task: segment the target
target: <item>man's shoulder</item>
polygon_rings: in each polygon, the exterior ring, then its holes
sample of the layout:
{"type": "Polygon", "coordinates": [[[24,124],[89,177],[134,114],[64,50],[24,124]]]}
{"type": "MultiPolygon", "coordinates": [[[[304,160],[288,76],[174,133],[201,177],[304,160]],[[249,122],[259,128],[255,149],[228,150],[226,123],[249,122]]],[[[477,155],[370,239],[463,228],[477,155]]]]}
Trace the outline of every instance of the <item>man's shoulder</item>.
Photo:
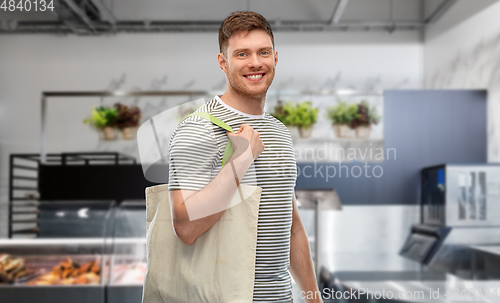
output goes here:
{"type": "Polygon", "coordinates": [[[194,113],[203,112],[211,113],[212,112],[213,104],[213,99],[205,103],[197,109],[192,113],[185,117],[177,126],[176,130],[177,130],[187,123],[190,127],[208,128],[211,126],[211,122],[201,116],[193,115],[194,113]]]}
{"type": "MultiPolygon", "coordinates": [[[[205,118],[195,115],[190,114],[184,118],[181,122],[179,122],[170,139],[170,149],[175,142],[196,142],[196,144],[218,146],[217,140],[214,131],[213,123],[205,118]]],[[[211,113],[211,101],[205,103],[200,107],[192,113],[202,112],[206,112],[211,113]]]]}
{"type": "Polygon", "coordinates": [[[288,130],[288,128],[278,119],[274,116],[266,112],[266,120],[270,122],[269,123],[273,124],[276,128],[278,128],[282,130],[288,130]]]}

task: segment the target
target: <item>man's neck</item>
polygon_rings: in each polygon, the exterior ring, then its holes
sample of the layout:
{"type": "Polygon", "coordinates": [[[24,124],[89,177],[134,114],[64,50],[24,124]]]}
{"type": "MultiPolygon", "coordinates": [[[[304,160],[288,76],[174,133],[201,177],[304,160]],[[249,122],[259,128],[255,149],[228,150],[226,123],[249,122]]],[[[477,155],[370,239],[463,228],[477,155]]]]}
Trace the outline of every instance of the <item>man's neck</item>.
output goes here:
{"type": "Polygon", "coordinates": [[[261,115],[264,113],[265,99],[265,94],[262,96],[256,96],[242,95],[237,93],[233,91],[229,91],[227,90],[220,98],[224,103],[244,113],[252,115],[261,115]]]}

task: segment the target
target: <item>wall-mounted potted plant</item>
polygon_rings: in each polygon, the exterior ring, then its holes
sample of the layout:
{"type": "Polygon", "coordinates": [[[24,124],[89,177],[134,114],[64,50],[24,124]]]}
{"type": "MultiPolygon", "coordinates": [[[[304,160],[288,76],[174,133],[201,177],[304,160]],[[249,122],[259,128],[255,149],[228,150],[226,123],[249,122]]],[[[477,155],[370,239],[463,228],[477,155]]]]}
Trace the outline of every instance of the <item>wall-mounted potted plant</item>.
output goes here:
{"type": "Polygon", "coordinates": [[[296,105],[294,113],[295,115],[292,119],[294,125],[298,127],[300,136],[302,138],[309,138],[312,132],[313,126],[317,121],[318,116],[319,108],[314,108],[311,101],[305,101],[296,105]]]}
{"type": "Polygon", "coordinates": [[[114,124],[116,119],[117,113],[117,108],[109,108],[101,106],[97,108],[92,106],[90,117],[84,120],[84,124],[88,124],[95,128],[99,132],[100,136],[106,140],[116,140],[116,129],[114,124]]]}
{"type": "Polygon", "coordinates": [[[295,128],[294,130],[294,120],[296,117],[295,113],[296,109],[294,103],[291,101],[288,102],[278,101],[278,105],[274,108],[274,112],[271,114],[279,120],[288,128],[292,138],[293,140],[296,136],[295,134],[296,130],[295,128]]]}
{"type": "Polygon", "coordinates": [[[293,140],[296,138],[297,128],[299,134],[301,138],[307,138],[311,135],[313,126],[317,120],[319,109],[317,108],[313,108],[311,101],[306,101],[296,104],[292,101],[284,103],[278,100],[278,106],[275,106],[273,115],[285,125],[289,130],[293,140]]]}
{"type": "Polygon", "coordinates": [[[355,131],[353,125],[353,121],[357,118],[358,112],[358,106],[355,104],[348,105],[345,101],[340,101],[338,104],[327,109],[327,114],[328,118],[332,121],[332,126],[334,127],[335,133],[338,138],[355,138],[355,131]]]}
{"type": "Polygon", "coordinates": [[[355,129],[357,138],[363,138],[365,139],[370,137],[371,131],[371,125],[376,124],[380,121],[380,117],[377,112],[376,108],[374,106],[370,107],[369,103],[365,100],[362,100],[357,106],[358,110],[357,111],[357,116],[352,123],[352,125],[355,129]]]}
{"type": "Polygon", "coordinates": [[[134,106],[127,106],[120,103],[116,103],[115,107],[117,111],[117,116],[115,121],[115,125],[121,130],[123,139],[128,140],[134,139],[136,135],[138,126],[141,118],[141,111],[138,107],[134,106]]]}

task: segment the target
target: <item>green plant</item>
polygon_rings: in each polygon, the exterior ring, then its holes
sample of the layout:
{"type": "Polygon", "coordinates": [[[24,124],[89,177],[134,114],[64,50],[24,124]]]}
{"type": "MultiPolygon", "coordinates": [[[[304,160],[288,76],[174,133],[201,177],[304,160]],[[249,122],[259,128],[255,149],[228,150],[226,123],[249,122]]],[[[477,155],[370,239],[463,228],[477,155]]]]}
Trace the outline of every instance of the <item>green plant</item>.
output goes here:
{"type": "Polygon", "coordinates": [[[327,117],[331,120],[333,124],[346,124],[352,128],[354,128],[353,122],[358,116],[358,106],[355,104],[348,105],[346,101],[339,101],[338,104],[327,109],[327,117]]]}
{"type": "Polygon", "coordinates": [[[309,129],[312,125],[316,123],[318,115],[319,108],[314,108],[311,101],[305,101],[296,105],[295,110],[295,116],[293,120],[295,126],[302,128],[309,129]]]}
{"type": "Polygon", "coordinates": [[[98,129],[102,129],[107,126],[114,126],[115,121],[117,116],[117,108],[109,108],[101,106],[97,108],[92,106],[90,117],[83,121],[84,124],[89,124],[94,127],[98,129]]]}
{"type": "Polygon", "coordinates": [[[372,124],[376,124],[380,121],[380,117],[377,112],[375,106],[370,107],[370,105],[366,100],[362,100],[358,105],[357,103],[358,113],[357,117],[352,123],[354,127],[362,126],[366,127],[372,125],[372,124]]]}
{"type": "Polygon", "coordinates": [[[285,103],[281,103],[274,108],[274,112],[272,115],[274,116],[284,124],[287,126],[293,126],[302,127],[307,129],[311,127],[317,120],[319,109],[317,108],[313,108],[311,101],[306,101],[296,104],[292,101],[290,101],[285,103]]]}
{"type": "Polygon", "coordinates": [[[282,122],[284,125],[289,126],[293,126],[295,117],[296,117],[295,112],[296,111],[294,103],[291,101],[284,103],[282,101],[278,101],[278,105],[274,108],[274,113],[272,113],[272,115],[282,122]]]}
{"type": "Polygon", "coordinates": [[[120,130],[127,127],[134,127],[138,126],[140,121],[141,115],[141,111],[138,107],[134,106],[127,106],[120,103],[116,103],[115,106],[117,113],[115,124],[120,130]]]}

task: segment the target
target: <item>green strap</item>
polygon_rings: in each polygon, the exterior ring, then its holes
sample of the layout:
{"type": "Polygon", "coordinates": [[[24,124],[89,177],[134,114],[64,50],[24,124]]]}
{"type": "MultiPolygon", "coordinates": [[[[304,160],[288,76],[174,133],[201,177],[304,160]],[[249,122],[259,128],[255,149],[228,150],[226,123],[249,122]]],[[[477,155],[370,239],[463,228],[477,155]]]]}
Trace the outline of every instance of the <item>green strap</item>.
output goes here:
{"type": "Polygon", "coordinates": [[[223,128],[233,133],[234,133],[233,129],[228,125],[219,119],[212,115],[206,112],[196,112],[190,115],[191,116],[199,116],[207,120],[208,120],[222,128],[223,128]]]}
{"type": "MultiPolygon", "coordinates": [[[[206,112],[196,112],[190,115],[191,116],[198,116],[203,118],[230,132],[234,133],[234,130],[228,125],[219,119],[212,115],[206,112]]],[[[228,140],[223,156],[222,163],[221,167],[223,167],[226,162],[227,162],[229,158],[233,153],[233,148],[231,142],[232,141],[228,139],[228,140]]]]}

